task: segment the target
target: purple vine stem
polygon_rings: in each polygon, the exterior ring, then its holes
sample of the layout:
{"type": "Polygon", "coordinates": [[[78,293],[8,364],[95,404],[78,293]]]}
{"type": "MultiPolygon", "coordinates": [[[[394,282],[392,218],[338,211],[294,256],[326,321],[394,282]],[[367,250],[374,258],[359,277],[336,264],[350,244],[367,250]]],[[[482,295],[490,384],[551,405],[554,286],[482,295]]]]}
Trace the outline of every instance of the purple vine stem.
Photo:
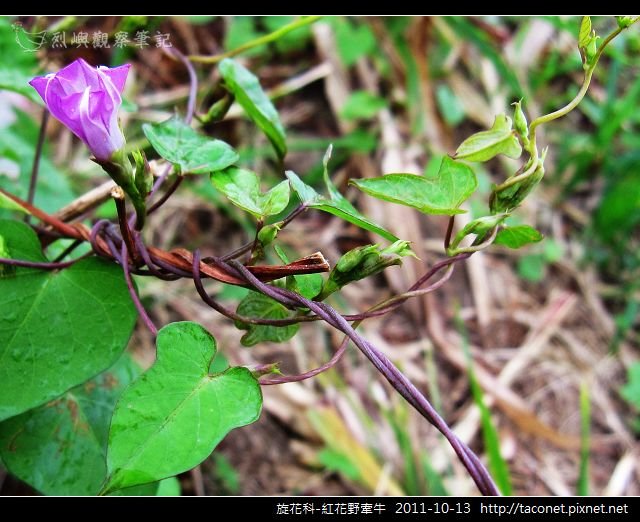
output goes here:
{"type": "MultiPolygon", "coordinates": [[[[33,204],[36,190],[39,171],[39,167],[46,134],[46,128],[49,117],[49,110],[45,107],[42,114],[38,138],[35,150],[28,190],[27,201],[29,204],[33,204]]],[[[28,224],[30,220],[30,215],[26,215],[25,220],[28,224]]]]}
{"type": "Polygon", "coordinates": [[[346,352],[348,345],[349,338],[345,336],[345,338],[330,360],[318,367],[298,375],[273,377],[259,381],[261,385],[275,385],[302,381],[313,377],[335,366],[346,352]]]}
{"type": "Polygon", "coordinates": [[[190,86],[187,110],[184,120],[187,125],[191,125],[195,111],[196,98],[197,96],[198,82],[195,69],[192,64],[184,54],[174,47],[164,49],[169,53],[173,55],[180,60],[187,70],[190,78],[190,86]]]}
{"type": "MultiPolygon", "coordinates": [[[[191,124],[195,112],[195,108],[198,86],[198,82],[196,72],[193,66],[184,54],[174,48],[168,48],[167,52],[180,60],[186,68],[189,74],[190,84],[189,95],[186,114],[184,120],[187,125],[191,124]]],[[[148,215],[154,212],[168,200],[171,195],[175,192],[182,182],[184,176],[178,176],[169,189],[148,209],[147,214],[148,215]]],[[[154,195],[170,174],[172,165],[168,165],[155,182],[149,195],[150,197],[154,195]]]]}
{"type": "Polygon", "coordinates": [[[92,255],[92,251],[72,260],[63,262],[38,262],[5,258],[0,258],[0,265],[7,265],[28,268],[32,268],[46,270],[54,270],[67,268],[75,263],[92,255]]]}
{"type": "MultiPolygon", "coordinates": [[[[358,321],[387,313],[412,296],[432,291],[441,286],[451,276],[451,269],[439,280],[423,290],[418,289],[443,267],[451,267],[457,261],[468,258],[473,253],[464,253],[443,260],[435,264],[403,295],[376,310],[350,316],[343,316],[325,303],[312,301],[285,289],[265,284],[258,279],[243,265],[235,260],[227,262],[219,258],[207,258],[244,280],[256,290],[293,309],[300,307],[307,308],[316,315],[313,320],[321,319],[345,334],[346,338],[331,359],[322,366],[296,376],[278,377],[263,381],[262,384],[275,384],[303,380],[314,376],[335,365],[344,353],[350,339],[373,364],[400,395],[445,436],[483,495],[499,495],[498,489],[481,461],[454,433],[425,397],[400,371],[390,360],[369,342],[358,334],[348,320],[358,321]]],[[[192,272],[186,272],[150,255],[140,237],[137,233],[133,241],[148,269],[145,273],[133,267],[136,273],[173,279],[181,277],[193,278],[198,293],[209,306],[229,317],[243,322],[262,324],[264,320],[242,317],[216,303],[205,291],[201,279],[199,250],[194,253],[192,272]]],[[[89,239],[95,252],[101,252],[96,244],[99,234],[107,245],[112,256],[123,268],[126,284],[138,312],[146,326],[156,336],[157,329],[144,308],[135,290],[131,275],[133,269],[129,264],[129,254],[126,243],[117,235],[115,226],[107,220],[100,220],[93,226],[89,239]],[[117,242],[121,246],[118,252],[117,242]]],[[[90,253],[75,260],[63,262],[44,263],[10,259],[0,259],[0,264],[46,269],[65,268],[90,253]]],[[[283,321],[300,322],[307,317],[302,316],[283,321]]]]}
{"type": "Polygon", "coordinates": [[[305,317],[294,317],[287,319],[268,319],[247,317],[238,314],[222,305],[216,301],[208,294],[204,288],[200,267],[200,262],[201,256],[198,249],[193,253],[192,272],[195,287],[202,300],[209,306],[221,314],[233,320],[248,324],[276,326],[286,326],[299,323],[305,317]]]}
{"type": "Polygon", "coordinates": [[[493,480],[480,460],[457,436],[450,428],[425,397],[400,371],[390,360],[370,343],[360,336],[340,314],[327,304],[314,302],[287,290],[264,284],[239,262],[232,260],[229,264],[239,273],[255,288],[262,293],[280,302],[295,303],[308,308],[321,317],[330,325],[346,334],[386,379],[416,410],[445,436],[483,495],[495,496],[500,494],[493,480]]]}
{"type": "Polygon", "coordinates": [[[133,283],[130,271],[127,247],[123,241],[121,251],[121,261],[126,283],[132,300],[141,318],[146,326],[154,336],[157,336],[158,329],[157,328],[148,315],[138,296],[133,283]]]}
{"type": "Polygon", "coordinates": [[[134,238],[135,244],[138,251],[149,270],[150,274],[160,279],[170,281],[176,280],[180,278],[180,276],[175,274],[169,273],[165,271],[160,270],[155,266],[146,246],[142,240],[140,234],[136,234],[134,238]]]}

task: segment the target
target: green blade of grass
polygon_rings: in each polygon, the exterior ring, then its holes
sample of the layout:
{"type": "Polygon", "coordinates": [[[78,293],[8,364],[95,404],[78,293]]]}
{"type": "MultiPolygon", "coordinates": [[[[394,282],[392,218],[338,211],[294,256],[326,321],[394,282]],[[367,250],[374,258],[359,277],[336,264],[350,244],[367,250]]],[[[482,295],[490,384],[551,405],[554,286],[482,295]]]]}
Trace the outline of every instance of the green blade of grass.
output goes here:
{"type": "Polygon", "coordinates": [[[392,428],[402,455],[404,475],[402,485],[408,495],[415,496],[423,494],[420,481],[419,475],[411,439],[407,432],[408,414],[409,413],[404,403],[398,405],[392,410],[387,411],[385,415],[392,428]]]}
{"type": "Polygon", "coordinates": [[[420,461],[425,480],[428,495],[435,496],[450,496],[450,492],[446,488],[440,474],[435,470],[431,464],[428,454],[425,452],[420,454],[420,461]]]}
{"type": "Polygon", "coordinates": [[[590,397],[587,384],[583,382],[580,388],[580,407],[581,429],[581,445],[579,471],[579,475],[577,485],[577,494],[580,496],[589,496],[589,469],[590,447],[590,397]]]}
{"type": "Polygon", "coordinates": [[[484,393],[476,378],[473,366],[473,360],[470,353],[466,328],[459,315],[459,309],[456,315],[456,322],[458,329],[462,336],[464,349],[468,364],[468,369],[469,383],[473,399],[480,412],[483,441],[487,452],[489,469],[501,493],[506,496],[512,496],[512,491],[511,479],[508,466],[500,451],[500,442],[497,430],[492,420],[490,411],[484,400],[484,393]]]}

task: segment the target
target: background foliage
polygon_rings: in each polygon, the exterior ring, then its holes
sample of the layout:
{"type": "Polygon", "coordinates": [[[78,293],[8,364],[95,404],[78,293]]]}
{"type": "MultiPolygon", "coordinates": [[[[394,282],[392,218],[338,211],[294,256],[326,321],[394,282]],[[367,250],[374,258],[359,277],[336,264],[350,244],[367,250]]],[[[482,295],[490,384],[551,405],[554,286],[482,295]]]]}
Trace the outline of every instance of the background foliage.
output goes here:
{"type": "MultiPolygon", "coordinates": [[[[636,29],[616,40],[596,73],[591,91],[575,113],[542,129],[539,141],[550,146],[544,182],[509,224],[534,226],[546,239],[518,252],[503,247],[473,257],[439,293],[363,326],[363,334],[377,343],[423,389],[459,435],[488,461],[503,490],[519,494],[638,494],[638,462],[633,452],[640,408],[638,351],[640,176],[639,139],[640,37],[636,29]],[[592,429],[585,450],[584,423],[592,429]]],[[[261,173],[263,190],[282,181],[275,167],[288,149],[285,167],[303,176],[311,206],[324,212],[308,212],[281,234],[284,257],[296,258],[320,249],[334,264],[343,252],[380,240],[409,239],[419,259],[347,288],[332,303],[343,312],[356,312],[408,286],[425,266],[440,258],[447,220],[371,199],[346,186],[348,178],[374,192],[375,178],[388,171],[433,174],[468,134],[492,127],[494,115],[522,97],[530,118],[568,103],[578,90],[582,68],[575,43],[580,19],[567,17],[387,18],[331,17],[241,55],[274,101],[279,120],[259,96],[239,97],[223,122],[205,121],[211,99],[210,67],[200,67],[203,130],[234,145],[243,167],[261,173]],[[323,153],[333,143],[331,182],[324,178],[323,153]],[[261,123],[257,129],[244,115],[250,114],[261,123]],[[347,199],[335,196],[334,183],[347,199]]],[[[141,491],[207,494],[335,493],[468,494],[474,488],[443,441],[353,352],[335,369],[310,381],[265,388],[263,417],[251,426],[231,432],[201,467],[141,491]]],[[[145,48],[54,48],[49,41],[36,52],[22,52],[34,43],[17,39],[11,19],[0,17],[0,85],[19,92],[0,91],[0,186],[25,198],[41,112],[30,89],[19,88],[38,71],[53,70],[81,56],[94,63],[135,65],[125,95],[123,122],[129,144],[143,147],[178,138],[156,125],[184,107],[188,91],[188,73],[150,40],[145,48]]],[[[104,448],[108,427],[95,422],[97,408],[113,408],[124,386],[152,363],[156,347],[147,331],[138,326],[129,343],[130,356],[102,361],[103,374],[57,398],[38,398],[39,407],[0,423],[0,457],[12,474],[2,473],[1,492],[97,493],[106,475],[104,448]],[[35,462],[57,462],[51,455],[97,463],[80,477],[52,464],[43,475],[33,473],[35,462]],[[89,426],[73,454],[63,441],[80,426],[89,426]],[[17,463],[11,448],[49,441],[17,463]]],[[[191,284],[137,280],[143,300],[158,324],[195,320],[215,334],[218,347],[215,375],[228,367],[279,362],[284,373],[297,373],[325,361],[340,339],[313,324],[269,333],[266,328],[241,331],[194,299],[191,284]]],[[[293,204],[264,194],[254,178],[231,167],[215,191],[207,176],[192,177],[154,218],[146,238],[159,246],[203,247],[203,255],[229,251],[252,237],[252,220],[223,197],[227,179],[242,179],[241,207],[258,216],[283,217],[293,204]]],[[[107,32],[145,30],[169,34],[173,45],[190,54],[210,55],[244,45],[293,21],[289,17],[73,18],[19,19],[30,31],[107,32]]],[[[35,204],[52,212],[105,178],[83,147],[56,123],[50,121],[35,204]]],[[[91,261],[64,277],[33,273],[34,295],[0,296],[0,320],[13,322],[39,291],[54,301],[56,285],[109,281],[110,267],[91,261]]],[[[511,160],[501,157],[486,164],[478,176],[479,194],[463,206],[470,219],[485,214],[489,187],[514,169],[511,160]]],[[[97,297],[121,305],[108,335],[128,336],[134,319],[127,294],[115,285],[96,283],[115,294],[97,297]]],[[[238,287],[213,286],[212,291],[241,314],[256,308],[257,297],[238,287]]],[[[64,352],[54,343],[33,362],[53,379],[64,378],[55,364],[64,364],[64,352]]],[[[220,73],[232,90],[251,81],[232,62],[221,62],[220,73]]],[[[59,330],[55,336],[41,332],[73,351],[83,339],[59,330]]],[[[459,203],[450,193],[451,201],[416,201],[447,213],[459,203]]],[[[10,371],[10,355],[0,368],[0,378],[27,378],[10,371]]],[[[594,17],[594,27],[606,32],[616,21],[594,17]]],[[[100,208],[98,216],[115,217],[111,201],[100,208]]],[[[2,237],[11,237],[10,225],[0,222],[2,237]]],[[[12,347],[0,334],[6,354],[12,347]]],[[[121,452],[134,451],[122,441],[121,452]]],[[[4,218],[16,213],[0,209],[4,218]]]]}

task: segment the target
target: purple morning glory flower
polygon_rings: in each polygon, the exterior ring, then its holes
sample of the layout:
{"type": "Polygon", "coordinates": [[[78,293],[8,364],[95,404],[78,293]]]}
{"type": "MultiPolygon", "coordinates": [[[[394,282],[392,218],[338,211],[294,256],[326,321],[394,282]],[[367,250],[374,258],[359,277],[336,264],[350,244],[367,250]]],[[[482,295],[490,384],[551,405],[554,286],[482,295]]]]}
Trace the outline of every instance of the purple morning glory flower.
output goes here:
{"type": "Polygon", "coordinates": [[[109,160],[115,152],[123,147],[125,140],[118,123],[117,115],[122,102],[121,96],[130,66],[130,63],[113,69],[104,66],[93,67],[81,58],[57,72],[35,78],[29,82],[43,99],[50,112],[86,144],[98,160],[109,160]]]}

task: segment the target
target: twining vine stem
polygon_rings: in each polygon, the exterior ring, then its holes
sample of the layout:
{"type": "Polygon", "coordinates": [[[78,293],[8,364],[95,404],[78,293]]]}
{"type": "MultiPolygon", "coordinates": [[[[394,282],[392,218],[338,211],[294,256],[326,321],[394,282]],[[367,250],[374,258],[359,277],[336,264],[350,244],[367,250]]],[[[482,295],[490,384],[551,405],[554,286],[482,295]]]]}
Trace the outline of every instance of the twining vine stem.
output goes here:
{"type": "MultiPolygon", "coordinates": [[[[27,198],[27,201],[32,204],[34,201],[36,190],[40,162],[46,134],[46,129],[49,116],[49,111],[45,108],[43,110],[38,138],[35,150],[30,179],[27,198]]],[[[27,215],[24,220],[29,223],[29,215],[27,215]]]]}
{"type": "MultiPolygon", "coordinates": [[[[329,361],[300,375],[282,376],[262,376],[259,382],[264,386],[304,380],[336,366],[351,341],[405,400],[444,435],[483,495],[498,495],[499,491],[480,459],[459,439],[425,397],[385,355],[355,330],[363,320],[389,313],[410,298],[421,296],[437,290],[450,278],[456,264],[492,244],[499,230],[498,225],[478,236],[470,246],[455,249],[449,257],[436,263],[404,293],[385,300],[359,314],[343,315],[326,303],[306,298],[296,292],[266,283],[290,275],[328,271],[328,265],[320,253],[279,267],[246,266],[254,261],[253,255],[245,265],[236,259],[247,253],[252,254],[258,246],[258,233],[263,222],[258,223],[255,239],[226,255],[202,259],[198,250],[192,253],[180,248],[167,252],[145,244],[139,230],[146,215],[152,214],[166,202],[182,183],[185,173],[178,172],[175,181],[141,215],[128,217],[123,189],[117,186],[111,192],[118,214],[118,227],[107,220],[99,220],[90,229],[79,223],[69,224],[40,210],[33,203],[48,114],[46,110],[43,114],[26,202],[4,191],[0,191],[48,227],[39,231],[43,237],[61,237],[73,240],[72,244],[52,262],[45,262],[0,258],[0,264],[46,270],[61,270],[90,255],[98,255],[121,265],[130,296],[144,324],[155,337],[158,329],[144,307],[134,285],[133,275],[150,276],[169,281],[184,278],[192,279],[198,294],[208,306],[230,319],[246,324],[280,326],[321,320],[344,334],[344,339],[329,361]],[[203,281],[207,277],[231,284],[242,285],[269,297],[294,311],[294,315],[285,319],[268,319],[242,316],[218,303],[206,290],[203,281]],[[76,247],[88,240],[93,251],[72,260],[64,260],[76,247]],[[427,287],[423,286],[442,270],[442,276],[427,287]]],[[[537,150],[536,131],[538,126],[563,116],[575,108],[584,97],[589,87],[595,67],[607,45],[624,29],[640,18],[636,17],[625,27],[620,27],[608,36],[585,67],[584,81],[573,100],[560,109],[535,119],[528,127],[529,137],[524,143],[529,159],[522,173],[513,176],[495,188],[494,192],[506,189],[534,174],[543,162],[537,150]]],[[[186,56],[174,48],[167,53],[181,62],[189,74],[189,96],[184,121],[188,126],[195,115],[198,80],[192,62],[214,64],[254,47],[274,41],[291,31],[310,24],[322,17],[309,16],[297,19],[283,27],[231,51],[212,56],[186,56]]],[[[155,181],[146,200],[153,199],[173,170],[169,163],[155,181]]],[[[302,203],[278,225],[281,230],[308,208],[302,203]]],[[[454,216],[449,219],[444,241],[445,251],[449,250],[454,224],[454,216]]],[[[137,212],[146,205],[134,202],[137,212]]]]}
{"type": "Polygon", "coordinates": [[[592,77],[596,67],[604,51],[610,42],[626,29],[632,25],[640,21],[640,17],[636,17],[625,27],[618,27],[607,36],[599,47],[592,61],[585,70],[582,84],[580,89],[574,98],[567,104],[561,108],[545,115],[540,116],[533,120],[529,126],[529,143],[526,150],[530,153],[529,166],[523,173],[509,178],[495,188],[494,192],[501,191],[514,185],[526,179],[534,173],[540,164],[540,160],[536,142],[536,132],[539,125],[544,124],[564,116],[576,108],[586,94],[590,86],[592,77]]]}

